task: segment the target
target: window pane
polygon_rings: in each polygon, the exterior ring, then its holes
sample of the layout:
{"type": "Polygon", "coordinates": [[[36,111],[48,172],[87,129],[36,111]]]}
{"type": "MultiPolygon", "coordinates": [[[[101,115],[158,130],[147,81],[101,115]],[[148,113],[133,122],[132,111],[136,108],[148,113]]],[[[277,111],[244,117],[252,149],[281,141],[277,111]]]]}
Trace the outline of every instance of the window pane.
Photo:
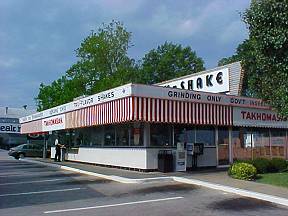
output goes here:
{"type": "Polygon", "coordinates": [[[143,146],[143,142],[144,130],[143,131],[144,125],[139,123],[135,123],[131,125],[130,130],[130,145],[133,146],[143,146]]]}
{"type": "Polygon", "coordinates": [[[177,125],[175,126],[174,127],[174,135],[175,143],[177,144],[179,142],[190,143],[194,143],[195,141],[195,131],[193,126],[177,125]]]}
{"type": "Polygon", "coordinates": [[[232,140],[233,160],[242,160],[251,159],[252,157],[251,139],[251,135],[249,138],[248,133],[248,129],[246,128],[242,128],[234,127],[232,131],[232,140]]]}
{"type": "Polygon", "coordinates": [[[116,127],[116,145],[119,146],[129,146],[129,125],[120,125],[116,127]]]}
{"type": "Polygon", "coordinates": [[[196,127],[196,142],[200,143],[204,143],[205,146],[215,146],[215,129],[212,127],[207,127],[199,128],[201,127],[196,127]]]}
{"type": "Polygon", "coordinates": [[[151,124],[150,127],[150,135],[151,137],[150,142],[151,146],[172,146],[172,126],[167,124],[151,124]]]}
{"type": "Polygon", "coordinates": [[[261,128],[253,128],[251,134],[252,138],[252,142],[253,150],[252,148],[253,154],[253,158],[264,157],[269,158],[270,156],[269,131],[269,129],[261,128]]]}
{"type": "Polygon", "coordinates": [[[104,129],[104,145],[107,146],[114,146],[115,144],[115,127],[113,126],[106,126],[104,129]]]}
{"type": "Polygon", "coordinates": [[[272,157],[276,157],[285,158],[286,146],[286,131],[282,129],[274,129],[272,130],[271,131],[271,151],[272,157]]]}
{"type": "Polygon", "coordinates": [[[218,129],[218,164],[221,165],[228,165],[229,163],[229,132],[228,128],[220,127],[218,129]]]}

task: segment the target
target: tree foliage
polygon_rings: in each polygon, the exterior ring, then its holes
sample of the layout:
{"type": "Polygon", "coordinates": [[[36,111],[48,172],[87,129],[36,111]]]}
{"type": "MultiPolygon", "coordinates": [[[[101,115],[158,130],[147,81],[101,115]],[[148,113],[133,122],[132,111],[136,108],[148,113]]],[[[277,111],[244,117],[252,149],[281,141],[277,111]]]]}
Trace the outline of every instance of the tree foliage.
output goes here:
{"type": "Polygon", "coordinates": [[[228,58],[221,59],[218,64],[221,65],[241,60],[245,71],[244,80],[244,95],[258,97],[267,101],[283,115],[288,117],[288,31],[288,0],[253,0],[250,6],[242,15],[244,21],[247,25],[249,32],[249,39],[248,39],[238,46],[236,54],[228,58]]]}
{"type": "Polygon", "coordinates": [[[35,98],[38,106],[38,111],[49,108],[71,101],[76,97],[82,95],[90,95],[123,84],[135,81],[137,78],[137,68],[134,60],[129,58],[127,54],[128,48],[132,46],[131,41],[131,33],[125,29],[122,23],[115,21],[113,21],[107,25],[104,24],[97,32],[92,31],[89,36],[84,39],[76,51],[76,55],[79,60],[68,69],[65,75],[48,85],[40,84],[39,95],[35,98]]]}
{"type": "Polygon", "coordinates": [[[197,56],[195,52],[191,50],[191,46],[183,47],[181,45],[165,42],[164,44],[160,45],[157,49],[153,49],[146,54],[142,60],[141,71],[141,82],[149,84],[157,83],[163,81],[178,77],[185,75],[194,73],[205,69],[203,60],[197,56]]]}
{"type": "Polygon", "coordinates": [[[250,40],[253,40],[253,52],[255,59],[255,63],[258,69],[257,74],[257,78],[259,79],[257,93],[260,97],[270,102],[272,106],[273,106],[284,115],[288,116],[288,53],[288,0],[253,0],[251,3],[250,8],[245,11],[243,18],[248,27],[250,40]]]}
{"type": "Polygon", "coordinates": [[[99,92],[116,86],[123,81],[122,77],[125,77],[125,82],[129,82],[133,81],[135,69],[135,64],[134,60],[129,58],[127,54],[129,48],[132,46],[131,41],[131,33],[125,29],[122,23],[113,20],[110,24],[106,25],[105,24],[95,32],[92,31],[88,37],[84,39],[80,46],[76,51],[77,56],[80,60],[68,70],[67,75],[72,79],[81,77],[86,83],[86,94],[91,94],[99,92]]]}
{"type": "Polygon", "coordinates": [[[242,66],[245,72],[244,75],[242,89],[241,95],[246,96],[254,97],[258,97],[257,92],[260,85],[259,73],[259,69],[258,69],[256,64],[255,63],[254,51],[253,42],[252,40],[247,39],[239,45],[238,46],[236,50],[236,54],[235,54],[230,57],[224,58],[222,59],[218,62],[218,66],[222,66],[228,64],[238,61],[241,61],[242,66]]]}
{"type": "Polygon", "coordinates": [[[129,48],[132,46],[131,41],[131,33],[126,30],[122,23],[113,20],[109,25],[104,25],[95,32],[93,31],[81,42],[80,46],[76,51],[76,55],[79,60],[67,70],[65,75],[48,85],[41,84],[38,95],[36,99],[38,111],[46,109],[68,102],[81,95],[89,95],[131,82],[150,84],[193,73],[204,70],[203,62],[190,47],[184,47],[167,42],[155,49],[153,49],[145,55],[142,61],[135,63],[135,60],[130,58],[127,53],[129,48]]]}

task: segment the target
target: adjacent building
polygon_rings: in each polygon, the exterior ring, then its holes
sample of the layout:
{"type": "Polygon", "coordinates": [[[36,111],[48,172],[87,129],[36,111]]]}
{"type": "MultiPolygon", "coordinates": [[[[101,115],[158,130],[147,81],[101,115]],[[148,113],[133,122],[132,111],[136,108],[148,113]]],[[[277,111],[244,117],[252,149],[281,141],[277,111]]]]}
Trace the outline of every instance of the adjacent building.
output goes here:
{"type": "Polygon", "coordinates": [[[29,110],[22,108],[1,107],[0,108],[0,148],[4,149],[8,149],[11,147],[27,142],[27,135],[21,134],[20,132],[21,126],[19,122],[19,118],[25,116],[29,115],[35,112],[36,111],[29,110]]]}

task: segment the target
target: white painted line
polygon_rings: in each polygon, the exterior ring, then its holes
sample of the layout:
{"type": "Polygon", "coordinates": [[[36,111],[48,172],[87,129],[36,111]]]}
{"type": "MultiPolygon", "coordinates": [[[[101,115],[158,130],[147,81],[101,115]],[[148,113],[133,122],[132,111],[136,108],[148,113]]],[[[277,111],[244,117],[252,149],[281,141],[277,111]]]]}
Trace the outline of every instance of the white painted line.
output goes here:
{"type": "Polygon", "coordinates": [[[46,180],[31,181],[18,182],[8,183],[6,183],[0,184],[0,186],[9,185],[25,184],[38,183],[47,182],[51,182],[65,180],[63,179],[48,179],[46,180]]]}
{"type": "Polygon", "coordinates": [[[106,205],[96,206],[87,207],[77,208],[69,209],[57,210],[43,212],[46,214],[57,213],[65,212],[78,211],[84,210],[95,209],[105,208],[121,206],[132,205],[147,203],[158,202],[162,202],[172,200],[182,199],[185,197],[169,197],[171,198],[155,199],[151,200],[147,200],[131,202],[122,203],[106,205]]]}
{"type": "Polygon", "coordinates": [[[235,194],[243,196],[257,199],[274,203],[279,204],[286,206],[288,206],[288,199],[271,195],[269,195],[262,193],[255,192],[237,188],[232,187],[228,186],[224,186],[219,184],[211,183],[194,179],[189,179],[181,177],[174,177],[174,180],[178,182],[195,185],[202,186],[213,189],[235,194]]]}
{"type": "MultiPolygon", "coordinates": [[[[147,178],[148,182],[152,180],[161,179],[161,180],[165,179],[169,179],[169,178],[177,182],[202,186],[205,187],[231,193],[237,194],[243,196],[262,200],[286,206],[288,206],[288,199],[280,197],[265,194],[246,190],[218,184],[212,183],[207,182],[194,179],[190,179],[182,177],[170,176],[172,177],[167,177],[147,178]]],[[[85,171],[78,169],[66,166],[62,166],[57,164],[51,164],[43,162],[30,160],[26,160],[29,162],[42,164],[46,164],[44,165],[71,171],[89,175],[98,177],[108,179],[122,183],[143,183],[147,180],[145,179],[136,179],[126,178],[118,176],[109,175],[105,175],[97,173],[85,171]]]]}
{"type": "Polygon", "coordinates": [[[25,172],[16,172],[18,173],[14,172],[15,173],[11,172],[9,173],[2,173],[0,174],[0,178],[10,177],[11,176],[18,176],[27,175],[31,175],[31,173],[25,172]]]}
{"type": "Polygon", "coordinates": [[[68,189],[54,190],[44,191],[28,192],[21,193],[7,194],[0,194],[0,197],[11,196],[25,195],[36,194],[51,193],[60,192],[73,191],[82,189],[84,188],[72,188],[68,189]]]}

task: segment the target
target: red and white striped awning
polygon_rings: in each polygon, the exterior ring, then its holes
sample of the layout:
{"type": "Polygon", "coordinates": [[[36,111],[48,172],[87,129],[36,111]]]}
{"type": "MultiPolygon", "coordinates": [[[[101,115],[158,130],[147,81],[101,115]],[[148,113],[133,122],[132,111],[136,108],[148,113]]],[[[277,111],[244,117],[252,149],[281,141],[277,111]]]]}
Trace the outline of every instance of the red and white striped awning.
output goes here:
{"type": "Polygon", "coordinates": [[[26,134],[31,133],[35,133],[42,132],[42,120],[38,120],[30,122],[29,122],[22,124],[21,125],[21,133],[26,134]]]}
{"type": "Polygon", "coordinates": [[[232,125],[232,107],[220,105],[212,104],[194,103],[182,101],[137,97],[129,97],[127,98],[120,99],[102,104],[96,105],[72,112],[66,113],[66,128],[73,128],[118,123],[130,121],[159,122],[157,123],[183,123],[201,125],[207,124],[208,125],[232,125]]]}
{"type": "Polygon", "coordinates": [[[209,125],[232,125],[232,107],[228,106],[213,104],[196,103],[181,101],[160,99],[150,98],[138,98],[133,98],[133,106],[134,110],[133,115],[133,120],[144,121],[148,122],[177,123],[185,123],[189,124],[202,125],[206,124],[209,125]]]}
{"type": "Polygon", "coordinates": [[[132,104],[133,99],[132,97],[128,97],[97,105],[66,113],[65,119],[66,123],[65,122],[66,128],[70,128],[85,127],[96,125],[100,125],[116,123],[131,121],[132,119],[133,107],[132,109],[133,102],[132,104]]]}
{"type": "MultiPolygon", "coordinates": [[[[178,123],[200,125],[208,125],[227,126],[232,125],[232,106],[213,104],[198,103],[174,100],[143,97],[128,97],[76,110],[65,114],[65,128],[67,129],[100,125],[104,125],[132,121],[153,122],[158,123],[178,123]]],[[[42,126],[40,126],[41,120],[39,120],[22,124],[22,133],[32,133],[41,131],[42,126]]]]}

